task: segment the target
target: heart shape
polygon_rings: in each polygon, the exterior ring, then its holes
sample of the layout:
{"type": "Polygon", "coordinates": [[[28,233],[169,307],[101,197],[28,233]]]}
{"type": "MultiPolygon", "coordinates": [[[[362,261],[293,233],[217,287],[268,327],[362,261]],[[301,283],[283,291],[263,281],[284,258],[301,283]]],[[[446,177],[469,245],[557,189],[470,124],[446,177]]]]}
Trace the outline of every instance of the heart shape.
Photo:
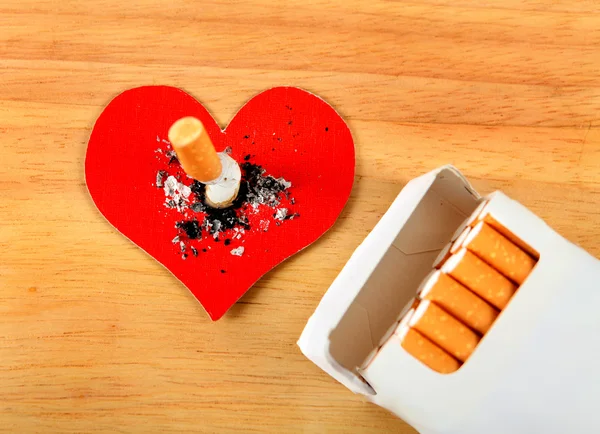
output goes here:
{"type": "Polygon", "coordinates": [[[263,275],[284,260],[315,241],[332,226],[347,202],[353,184],[355,160],[353,140],[346,124],[331,106],[311,93],[292,87],[279,87],[262,92],[244,105],[225,129],[221,130],[207,110],[195,99],[180,89],[163,86],[149,86],[128,90],[113,99],[97,120],[89,141],[85,163],[86,183],[95,205],[113,226],[164,266],[187,287],[203,306],[213,320],[217,320],[263,275]],[[173,122],[184,116],[194,116],[201,119],[218,152],[230,147],[231,158],[254,169],[259,164],[271,176],[291,181],[291,187],[279,194],[277,206],[260,205],[252,207],[240,203],[238,211],[247,221],[246,230],[231,229],[211,237],[208,227],[204,227],[201,239],[186,239],[180,222],[196,219],[201,224],[206,214],[189,208],[196,192],[182,200],[186,207],[184,211],[166,207],[172,205],[165,196],[162,177],[172,175],[186,185],[193,181],[184,174],[176,159],[170,158],[167,132],[173,122]]]}

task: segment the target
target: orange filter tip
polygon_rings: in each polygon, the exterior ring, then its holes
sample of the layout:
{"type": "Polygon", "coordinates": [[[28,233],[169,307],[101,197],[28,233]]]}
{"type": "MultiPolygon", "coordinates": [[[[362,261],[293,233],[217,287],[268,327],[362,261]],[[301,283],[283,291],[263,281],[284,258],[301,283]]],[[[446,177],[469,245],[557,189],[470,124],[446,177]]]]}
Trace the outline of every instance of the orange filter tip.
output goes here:
{"type": "Polygon", "coordinates": [[[461,365],[460,362],[430,340],[414,329],[410,328],[408,324],[415,310],[411,310],[400,323],[396,333],[404,350],[413,357],[431,369],[439,373],[447,374],[457,371],[461,365]]]}
{"type": "Polygon", "coordinates": [[[213,144],[204,127],[200,120],[194,117],[183,117],[172,124],[168,132],[168,138],[186,174],[199,181],[205,183],[210,182],[220,177],[222,169],[222,164],[213,144]]]}
{"type": "Polygon", "coordinates": [[[501,310],[506,306],[517,289],[516,285],[474,254],[464,247],[448,259],[442,268],[442,272],[446,273],[489,303],[501,310]]]}
{"type": "Polygon", "coordinates": [[[423,300],[416,309],[409,322],[409,326],[417,331],[437,345],[459,361],[463,362],[467,360],[474,350],[480,340],[479,336],[465,325],[434,303],[427,300],[423,300]]]}
{"type": "Polygon", "coordinates": [[[464,324],[482,335],[487,332],[495,320],[498,314],[497,310],[474,293],[449,276],[443,273],[438,270],[432,273],[424,280],[419,289],[418,294],[420,298],[434,302],[464,324]]]}
{"type": "Polygon", "coordinates": [[[534,268],[536,261],[524,251],[489,225],[481,220],[474,228],[464,242],[464,246],[511,280],[519,285],[521,285],[534,268]]]}

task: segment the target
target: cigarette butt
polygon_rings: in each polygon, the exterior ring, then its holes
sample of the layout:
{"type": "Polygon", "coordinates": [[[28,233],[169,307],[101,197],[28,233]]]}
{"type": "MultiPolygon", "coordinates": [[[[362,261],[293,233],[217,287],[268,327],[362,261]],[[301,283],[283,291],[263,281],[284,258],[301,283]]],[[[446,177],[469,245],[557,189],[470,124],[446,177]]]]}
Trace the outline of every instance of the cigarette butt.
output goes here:
{"type": "Polygon", "coordinates": [[[430,274],[423,282],[418,290],[418,294],[422,299],[434,302],[464,324],[483,335],[487,332],[495,320],[498,314],[497,310],[474,293],[449,276],[437,270],[430,274]]]}
{"type": "Polygon", "coordinates": [[[441,268],[446,261],[451,255],[450,250],[452,246],[452,243],[449,243],[442,249],[436,258],[433,263],[433,269],[437,269],[441,268]]]}
{"type": "Polygon", "coordinates": [[[206,183],[219,178],[222,170],[222,165],[214,146],[200,120],[193,117],[185,117],[176,121],[170,128],[168,132],[168,138],[186,174],[201,182],[206,183]]]}
{"type": "Polygon", "coordinates": [[[486,205],[481,212],[477,222],[483,221],[489,225],[498,232],[528,254],[530,256],[536,260],[539,259],[539,253],[537,252],[522,240],[518,237],[517,237],[509,230],[492,216],[489,212],[486,205]]]}
{"type": "Polygon", "coordinates": [[[536,263],[535,260],[509,240],[482,220],[474,228],[463,243],[464,246],[511,280],[520,286],[531,272],[536,263]]]}
{"type": "Polygon", "coordinates": [[[235,160],[225,153],[218,154],[221,161],[222,171],[220,178],[206,185],[205,194],[205,199],[206,203],[214,208],[225,208],[233,204],[239,192],[241,177],[241,169],[235,160]]]}
{"type": "Polygon", "coordinates": [[[505,307],[517,289],[516,285],[478,257],[465,248],[463,248],[448,259],[442,268],[442,272],[448,274],[463,285],[500,310],[505,307]]]}
{"type": "Polygon", "coordinates": [[[409,326],[417,331],[444,350],[449,354],[462,362],[466,361],[472,353],[477,345],[480,339],[477,334],[441,308],[428,300],[423,300],[415,310],[409,322],[409,326]]]}
{"type": "Polygon", "coordinates": [[[478,206],[468,218],[467,217],[466,224],[468,226],[473,226],[477,221],[483,211],[489,202],[489,200],[483,200],[478,206]]]}
{"type": "Polygon", "coordinates": [[[415,310],[411,310],[400,323],[396,334],[399,336],[402,348],[413,357],[434,371],[445,374],[455,372],[461,365],[459,361],[414,329],[409,328],[408,324],[415,310]]]}

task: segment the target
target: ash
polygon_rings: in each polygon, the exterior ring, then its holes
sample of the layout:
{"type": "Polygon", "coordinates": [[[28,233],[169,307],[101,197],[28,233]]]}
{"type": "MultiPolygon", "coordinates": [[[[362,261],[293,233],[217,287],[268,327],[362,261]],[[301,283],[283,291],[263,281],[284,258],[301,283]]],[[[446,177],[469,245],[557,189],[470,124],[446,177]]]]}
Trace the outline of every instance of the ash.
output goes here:
{"type": "MultiPolygon", "coordinates": [[[[157,171],[154,185],[164,191],[165,206],[180,214],[181,218],[175,225],[177,232],[172,240],[173,245],[177,246],[176,252],[185,260],[189,257],[197,257],[209,252],[212,247],[205,242],[221,242],[226,246],[235,241],[243,243],[245,234],[253,231],[250,221],[254,221],[255,232],[267,232],[272,221],[278,226],[285,221],[298,216],[287,208],[296,203],[288,190],[292,187],[292,183],[283,178],[276,178],[266,173],[265,169],[259,165],[249,162],[252,157],[249,153],[240,166],[242,173],[242,179],[238,196],[231,207],[223,209],[213,208],[205,204],[205,185],[184,174],[176,155],[169,143],[157,137],[157,142],[166,143],[165,147],[157,149],[158,158],[165,166],[157,171]],[[265,207],[270,208],[270,213],[258,220],[252,217],[265,207]]],[[[246,250],[243,245],[230,250],[232,256],[242,256],[246,250]]],[[[231,153],[229,148],[224,152],[231,153]]]]}
{"type": "Polygon", "coordinates": [[[244,252],[245,248],[242,246],[239,247],[234,249],[233,249],[230,251],[231,255],[236,256],[242,256],[244,252]]]}
{"type": "Polygon", "coordinates": [[[246,173],[246,177],[248,180],[247,201],[255,210],[261,205],[272,207],[278,206],[281,200],[279,194],[291,187],[292,183],[282,178],[277,179],[270,175],[264,176],[265,170],[260,166],[246,162],[241,165],[242,170],[246,173]]]}
{"type": "Polygon", "coordinates": [[[184,211],[188,206],[188,199],[191,193],[191,188],[178,181],[174,176],[169,176],[164,184],[165,202],[165,206],[168,208],[176,208],[180,212],[184,211]]]}
{"type": "Polygon", "coordinates": [[[274,218],[281,221],[285,220],[288,212],[287,208],[279,208],[281,209],[277,209],[275,215],[274,213],[274,218]]]}

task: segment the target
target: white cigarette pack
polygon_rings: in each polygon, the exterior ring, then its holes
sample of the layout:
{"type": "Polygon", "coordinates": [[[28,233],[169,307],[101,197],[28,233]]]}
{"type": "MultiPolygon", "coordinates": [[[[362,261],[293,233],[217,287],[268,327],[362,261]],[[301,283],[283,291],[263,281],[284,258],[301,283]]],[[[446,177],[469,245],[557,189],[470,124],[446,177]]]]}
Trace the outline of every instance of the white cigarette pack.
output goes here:
{"type": "Polygon", "coordinates": [[[486,212],[539,255],[539,261],[466,362],[453,374],[439,374],[405,352],[392,328],[415,295],[420,282],[430,271],[435,258],[461,224],[483,200],[454,166],[445,166],[409,182],[373,230],[358,248],[325,294],[298,341],[301,351],[312,361],[349,389],[397,415],[423,434],[600,433],[600,261],[562,237],[525,207],[498,191],[490,195],[486,212]]]}

